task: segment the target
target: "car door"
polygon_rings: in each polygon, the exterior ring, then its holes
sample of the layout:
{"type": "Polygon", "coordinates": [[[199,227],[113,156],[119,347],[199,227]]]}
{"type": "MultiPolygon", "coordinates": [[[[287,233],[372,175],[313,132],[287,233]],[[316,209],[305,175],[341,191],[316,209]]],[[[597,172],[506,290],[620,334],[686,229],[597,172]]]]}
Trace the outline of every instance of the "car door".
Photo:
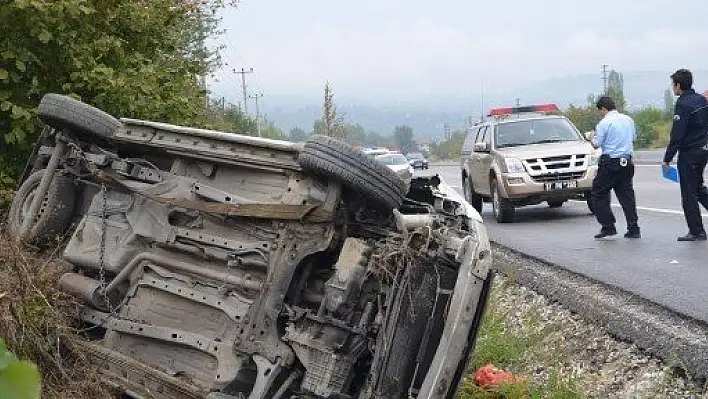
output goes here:
{"type": "Polygon", "coordinates": [[[492,168],[493,158],[491,154],[492,144],[492,138],[494,130],[494,125],[487,125],[481,138],[481,142],[485,142],[487,150],[478,154],[479,160],[478,164],[480,169],[479,177],[480,179],[479,184],[475,187],[478,187],[477,192],[486,195],[491,195],[489,180],[490,172],[492,168]]]}
{"type": "MultiPolygon", "coordinates": [[[[470,169],[471,179],[475,192],[486,195],[489,192],[487,179],[488,173],[488,169],[484,169],[484,165],[489,157],[489,153],[485,151],[481,151],[473,148],[473,155],[471,156],[470,169]]],[[[476,136],[475,144],[485,143],[486,133],[488,129],[488,125],[484,125],[480,127],[476,136]]]]}

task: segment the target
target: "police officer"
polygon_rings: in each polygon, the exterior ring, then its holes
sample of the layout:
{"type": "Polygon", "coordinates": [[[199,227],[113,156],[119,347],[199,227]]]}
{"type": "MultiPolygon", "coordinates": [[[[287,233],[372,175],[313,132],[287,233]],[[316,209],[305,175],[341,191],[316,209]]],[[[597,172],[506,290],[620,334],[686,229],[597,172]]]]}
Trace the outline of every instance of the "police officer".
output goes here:
{"type": "Polygon", "coordinates": [[[624,238],[641,238],[636,207],[635,193],[633,188],[634,166],[632,157],[634,152],[633,146],[636,139],[635,124],[631,117],[617,111],[614,101],[608,96],[601,96],[595,105],[603,115],[603,119],[597,124],[594,137],[590,140],[594,147],[603,150],[599,161],[597,174],[593,182],[591,198],[593,202],[595,215],[601,227],[600,232],[593,237],[599,239],[616,235],[615,218],[611,208],[611,191],[614,191],[622,207],[627,223],[627,231],[624,238]]]}
{"type": "Polygon", "coordinates": [[[708,101],[705,96],[699,94],[692,88],[693,82],[692,73],[686,69],[680,69],[670,76],[672,81],[674,94],[678,96],[675,107],[669,143],[666,149],[662,167],[666,169],[678,151],[677,169],[678,169],[683,211],[689,230],[687,235],[678,237],[678,241],[706,241],[706,232],[704,228],[698,202],[708,209],[708,191],[704,184],[703,174],[708,160],[708,152],[705,147],[708,141],[707,131],[708,127],[708,101]]]}

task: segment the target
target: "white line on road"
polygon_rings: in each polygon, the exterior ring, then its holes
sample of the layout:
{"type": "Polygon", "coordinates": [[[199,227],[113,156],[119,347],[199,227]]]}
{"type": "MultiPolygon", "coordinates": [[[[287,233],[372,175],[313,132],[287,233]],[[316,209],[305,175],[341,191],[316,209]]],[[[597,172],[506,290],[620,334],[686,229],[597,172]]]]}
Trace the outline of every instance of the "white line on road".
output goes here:
{"type": "MultiPolygon", "coordinates": [[[[668,214],[681,215],[683,216],[683,211],[670,209],[658,208],[639,206],[637,206],[637,210],[640,210],[652,212],[668,214]]],[[[621,208],[621,205],[617,203],[613,203],[610,205],[617,208],[621,208]]],[[[704,218],[708,218],[708,214],[703,213],[702,216],[704,218]]],[[[579,202],[586,203],[582,200],[573,200],[573,202],[579,202]]]]}

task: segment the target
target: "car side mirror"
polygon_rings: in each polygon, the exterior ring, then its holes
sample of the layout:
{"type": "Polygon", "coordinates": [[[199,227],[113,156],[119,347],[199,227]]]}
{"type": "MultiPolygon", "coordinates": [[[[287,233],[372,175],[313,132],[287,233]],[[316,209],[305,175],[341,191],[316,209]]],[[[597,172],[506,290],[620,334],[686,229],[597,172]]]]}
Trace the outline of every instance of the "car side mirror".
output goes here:
{"type": "Polygon", "coordinates": [[[474,146],[474,151],[477,152],[489,152],[488,144],[486,142],[483,142],[479,143],[475,143],[474,146]]]}

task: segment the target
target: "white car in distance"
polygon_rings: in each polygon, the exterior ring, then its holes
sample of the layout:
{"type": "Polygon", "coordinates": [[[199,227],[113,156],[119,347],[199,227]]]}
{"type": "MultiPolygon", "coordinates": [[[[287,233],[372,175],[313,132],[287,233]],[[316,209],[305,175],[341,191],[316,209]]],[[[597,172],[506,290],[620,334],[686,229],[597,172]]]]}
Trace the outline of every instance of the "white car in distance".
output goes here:
{"type": "Polygon", "coordinates": [[[395,172],[403,179],[406,184],[406,187],[409,187],[412,178],[414,173],[414,170],[405,156],[401,154],[394,154],[390,153],[388,154],[378,155],[374,158],[378,161],[386,165],[395,172]]]}

